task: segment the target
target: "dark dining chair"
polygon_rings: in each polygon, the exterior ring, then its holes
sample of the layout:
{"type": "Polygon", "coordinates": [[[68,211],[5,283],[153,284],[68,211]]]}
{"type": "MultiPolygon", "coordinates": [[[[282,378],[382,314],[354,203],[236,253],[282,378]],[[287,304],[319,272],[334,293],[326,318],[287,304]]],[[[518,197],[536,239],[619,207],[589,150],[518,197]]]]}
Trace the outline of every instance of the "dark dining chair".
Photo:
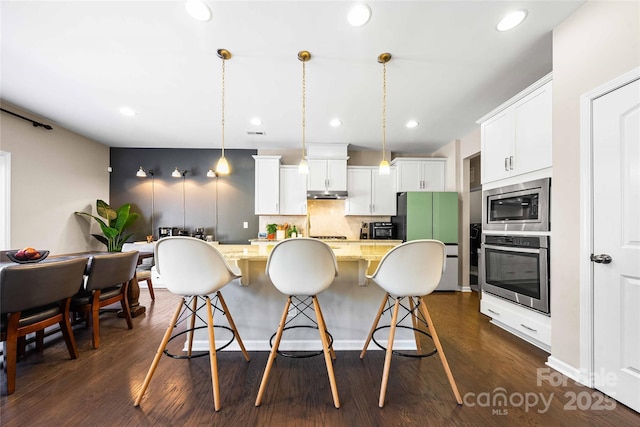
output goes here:
{"type": "Polygon", "coordinates": [[[76,294],[82,283],[87,261],[86,257],[60,261],[52,261],[38,264],[10,265],[0,269],[0,330],[1,340],[5,342],[5,360],[7,376],[7,394],[14,393],[16,384],[16,366],[19,339],[31,333],[37,333],[52,325],[59,324],[71,359],[77,359],[78,353],[70,322],[69,310],[71,297],[76,294]]]}
{"type": "Polygon", "coordinates": [[[93,349],[99,348],[100,339],[99,332],[99,316],[101,308],[119,302],[129,330],[133,327],[128,298],[128,291],[129,283],[134,279],[138,258],[138,251],[114,253],[96,255],[90,258],[85,286],[71,299],[71,312],[84,312],[87,326],[91,326],[93,334],[93,349]]]}

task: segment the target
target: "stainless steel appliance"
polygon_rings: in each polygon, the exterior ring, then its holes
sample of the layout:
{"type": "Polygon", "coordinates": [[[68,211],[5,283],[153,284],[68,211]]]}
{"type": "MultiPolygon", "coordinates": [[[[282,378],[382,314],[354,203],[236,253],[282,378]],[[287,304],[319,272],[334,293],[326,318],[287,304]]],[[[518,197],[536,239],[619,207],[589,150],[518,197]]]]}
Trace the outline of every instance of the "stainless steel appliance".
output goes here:
{"type": "Polygon", "coordinates": [[[159,227],[159,238],[174,236],[178,236],[178,228],[176,227],[159,227]]]}
{"type": "Polygon", "coordinates": [[[370,222],[369,225],[369,238],[379,240],[389,240],[394,239],[395,234],[394,231],[395,228],[393,223],[389,222],[370,222]]]}
{"type": "Polygon", "coordinates": [[[550,231],[550,194],[551,178],[544,178],[537,180],[483,191],[483,230],[512,231],[550,231]]]}
{"type": "Polygon", "coordinates": [[[549,284],[549,236],[501,235],[482,234],[482,252],[481,257],[484,267],[481,271],[482,292],[490,293],[546,314],[550,315],[549,297],[550,293],[549,284]]]}

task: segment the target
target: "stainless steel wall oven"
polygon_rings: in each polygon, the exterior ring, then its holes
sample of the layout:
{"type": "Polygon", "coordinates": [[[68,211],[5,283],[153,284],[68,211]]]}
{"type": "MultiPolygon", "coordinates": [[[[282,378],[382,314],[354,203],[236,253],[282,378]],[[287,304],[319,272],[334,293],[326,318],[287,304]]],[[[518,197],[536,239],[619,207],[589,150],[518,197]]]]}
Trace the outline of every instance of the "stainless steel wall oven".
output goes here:
{"type": "Polygon", "coordinates": [[[549,236],[500,235],[482,234],[482,259],[484,263],[481,280],[482,286],[482,291],[498,296],[546,314],[550,316],[549,298],[550,294],[549,285],[549,236]]]}

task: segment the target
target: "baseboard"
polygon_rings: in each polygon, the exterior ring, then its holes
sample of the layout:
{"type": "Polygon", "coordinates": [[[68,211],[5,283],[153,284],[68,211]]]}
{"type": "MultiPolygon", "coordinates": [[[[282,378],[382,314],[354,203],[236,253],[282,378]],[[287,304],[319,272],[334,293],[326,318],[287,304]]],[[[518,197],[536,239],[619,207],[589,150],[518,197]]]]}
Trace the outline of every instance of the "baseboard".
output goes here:
{"type": "MultiPolygon", "coordinates": [[[[304,340],[292,341],[282,340],[280,346],[280,350],[287,351],[317,351],[322,348],[319,340],[304,340]]],[[[334,340],[333,347],[335,351],[361,351],[364,345],[364,340],[334,340]]],[[[247,351],[270,351],[271,348],[268,340],[242,340],[247,351]]],[[[396,340],[394,344],[394,350],[416,350],[416,345],[414,340],[396,340]]],[[[193,351],[208,351],[210,343],[206,340],[194,340],[193,345],[193,351]]],[[[240,351],[238,343],[234,340],[229,346],[224,349],[226,351],[240,351]]],[[[372,342],[368,345],[368,350],[382,350],[372,342]]],[[[381,345],[386,346],[387,341],[380,340],[381,345]]],[[[186,347],[182,349],[186,351],[186,347]]]]}
{"type": "Polygon", "coordinates": [[[578,383],[584,385],[588,385],[583,381],[585,380],[581,374],[580,370],[552,356],[549,356],[545,365],[551,368],[568,377],[578,383]]]}

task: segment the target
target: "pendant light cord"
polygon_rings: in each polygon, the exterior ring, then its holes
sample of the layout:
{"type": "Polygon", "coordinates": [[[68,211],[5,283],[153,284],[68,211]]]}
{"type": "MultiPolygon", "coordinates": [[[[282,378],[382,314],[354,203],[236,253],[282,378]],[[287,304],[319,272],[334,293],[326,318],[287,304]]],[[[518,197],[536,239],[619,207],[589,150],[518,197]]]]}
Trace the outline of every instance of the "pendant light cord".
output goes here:
{"type": "Polygon", "coordinates": [[[383,161],[386,160],[386,91],[386,61],[383,65],[383,97],[382,120],[382,135],[383,161]]]}
{"type": "Polygon", "coordinates": [[[225,134],[224,128],[225,124],[225,63],[226,61],[223,57],[222,62],[222,81],[221,112],[222,110],[221,119],[221,129],[222,133],[221,137],[222,147],[222,158],[226,157],[225,156],[225,146],[224,142],[225,134]]]}
{"type": "Polygon", "coordinates": [[[306,134],[305,136],[306,122],[306,65],[305,61],[302,61],[302,158],[304,161],[305,155],[305,140],[306,134]]]}

